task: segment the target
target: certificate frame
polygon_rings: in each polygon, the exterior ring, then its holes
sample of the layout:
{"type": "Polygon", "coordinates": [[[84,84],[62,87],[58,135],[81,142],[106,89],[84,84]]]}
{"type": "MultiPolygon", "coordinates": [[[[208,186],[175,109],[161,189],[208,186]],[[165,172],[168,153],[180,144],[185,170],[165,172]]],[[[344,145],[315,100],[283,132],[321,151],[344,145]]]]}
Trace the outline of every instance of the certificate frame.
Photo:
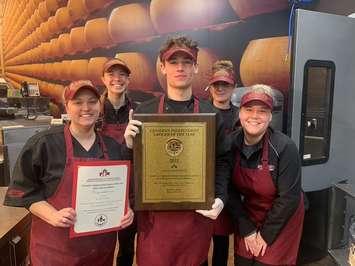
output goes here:
{"type": "MultiPolygon", "coordinates": [[[[73,161],[73,176],[72,199],[72,203],[71,205],[73,209],[77,211],[77,205],[78,183],[78,175],[80,166],[86,167],[84,166],[95,167],[104,167],[103,173],[107,167],[118,166],[125,166],[127,169],[126,174],[126,178],[125,176],[126,181],[124,189],[125,193],[125,197],[123,197],[124,202],[122,205],[124,206],[123,215],[127,214],[129,203],[129,193],[131,170],[131,161],[125,160],[95,160],[91,161],[90,160],[86,161],[73,161]]],[[[76,232],[74,228],[75,225],[71,226],[69,232],[69,237],[72,238],[92,235],[96,235],[105,233],[109,232],[118,231],[122,229],[120,225],[122,217],[117,221],[117,225],[108,228],[95,230],[91,230],[83,232],[76,232]]]]}
{"type": "MultiPolygon", "coordinates": [[[[135,199],[135,210],[185,210],[210,209],[213,203],[215,196],[215,180],[215,147],[216,125],[216,113],[184,113],[182,114],[134,114],[133,119],[141,121],[143,124],[140,129],[140,133],[135,137],[133,146],[134,162],[134,177],[135,199]],[[150,185],[155,182],[154,187],[156,183],[151,177],[152,175],[146,172],[148,162],[145,162],[150,154],[147,150],[146,137],[145,131],[150,123],[161,125],[162,127],[171,128],[165,125],[177,124],[177,128],[181,124],[188,123],[193,128],[195,124],[198,126],[204,125],[205,141],[200,144],[206,146],[196,150],[205,150],[205,154],[202,154],[204,163],[204,170],[201,179],[203,183],[203,200],[194,201],[190,199],[183,199],[185,198],[170,200],[168,199],[146,200],[146,195],[150,185]]],[[[161,159],[161,156],[156,156],[159,158],[154,158],[155,154],[154,151],[153,159],[149,159],[150,162],[161,159]]],[[[164,152],[161,147],[158,145],[162,155],[164,152]]],[[[160,171],[168,171],[163,169],[160,171]]]]}

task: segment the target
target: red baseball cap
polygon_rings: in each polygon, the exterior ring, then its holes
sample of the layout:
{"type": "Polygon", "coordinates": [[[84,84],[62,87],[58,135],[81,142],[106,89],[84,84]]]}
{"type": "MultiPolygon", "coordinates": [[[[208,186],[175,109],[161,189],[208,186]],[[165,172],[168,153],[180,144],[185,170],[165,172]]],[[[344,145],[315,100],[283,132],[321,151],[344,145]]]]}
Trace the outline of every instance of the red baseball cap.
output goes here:
{"type": "Polygon", "coordinates": [[[103,66],[103,73],[108,72],[108,71],[111,67],[116,65],[122,67],[127,74],[130,75],[131,72],[129,68],[125,62],[124,61],[117,58],[110,58],[103,66]]]}
{"type": "Polygon", "coordinates": [[[78,91],[83,88],[91,90],[98,98],[100,98],[100,94],[97,88],[95,87],[94,86],[91,81],[87,80],[77,80],[79,81],[74,81],[69,84],[65,89],[64,94],[64,98],[65,102],[69,102],[68,101],[73,99],[78,91]]]}
{"type": "Polygon", "coordinates": [[[229,84],[234,86],[236,82],[234,76],[229,73],[228,71],[222,69],[218,71],[217,71],[214,73],[209,81],[209,85],[211,85],[216,82],[219,81],[223,81],[229,84]]]}
{"type": "Polygon", "coordinates": [[[196,62],[197,60],[197,51],[195,51],[187,47],[173,46],[166,51],[164,53],[162,56],[162,61],[169,60],[170,57],[174,54],[178,52],[182,52],[188,55],[192,59],[196,62]]]}
{"type": "Polygon", "coordinates": [[[245,94],[242,96],[240,106],[241,107],[252,101],[258,101],[263,103],[272,110],[273,108],[273,98],[269,95],[265,93],[255,92],[249,92],[245,94]]]}

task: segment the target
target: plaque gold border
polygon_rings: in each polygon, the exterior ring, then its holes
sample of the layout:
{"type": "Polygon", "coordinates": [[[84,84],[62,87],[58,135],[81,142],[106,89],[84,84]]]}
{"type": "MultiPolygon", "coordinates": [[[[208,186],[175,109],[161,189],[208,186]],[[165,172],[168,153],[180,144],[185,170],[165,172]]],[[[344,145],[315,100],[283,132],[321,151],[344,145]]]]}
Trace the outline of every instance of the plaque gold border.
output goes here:
{"type": "Polygon", "coordinates": [[[205,158],[205,201],[201,202],[181,201],[175,202],[158,201],[155,203],[150,203],[144,202],[142,197],[144,176],[143,167],[144,164],[143,159],[143,154],[144,150],[142,142],[143,131],[135,137],[133,148],[134,172],[135,207],[135,210],[185,210],[210,209],[213,203],[215,195],[214,196],[215,162],[215,157],[216,113],[202,113],[196,114],[190,113],[188,114],[134,114],[133,119],[141,121],[144,125],[145,122],[158,122],[164,124],[175,122],[186,122],[199,124],[204,121],[206,128],[206,139],[205,158]]]}

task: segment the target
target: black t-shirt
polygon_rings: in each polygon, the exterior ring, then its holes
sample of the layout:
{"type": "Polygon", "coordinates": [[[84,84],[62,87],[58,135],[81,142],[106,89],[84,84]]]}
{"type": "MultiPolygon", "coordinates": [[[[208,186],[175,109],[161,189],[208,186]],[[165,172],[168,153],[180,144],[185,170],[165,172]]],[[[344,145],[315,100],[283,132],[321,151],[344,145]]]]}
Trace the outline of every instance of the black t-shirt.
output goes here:
{"type": "MultiPolygon", "coordinates": [[[[297,147],[289,137],[280,132],[270,128],[268,129],[269,135],[268,145],[269,153],[269,167],[271,175],[277,191],[277,194],[272,207],[268,212],[265,220],[260,231],[261,235],[268,244],[272,244],[275,240],[284,226],[286,225],[289,219],[294,213],[299,205],[302,191],[301,186],[301,163],[297,147]]],[[[242,129],[239,129],[230,135],[231,141],[232,158],[230,168],[233,172],[237,152],[240,152],[240,163],[242,167],[253,169],[257,169],[261,165],[262,149],[262,140],[255,145],[249,146],[244,145],[244,134],[242,129]]],[[[238,225],[240,234],[245,236],[253,232],[256,228],[241,205],[241,199],[239,194],[232,181],[228,189],[229,195],[229,200],[227,204],[227,208],[238,225]]]]}
{"type": "Polygon", "coordinates": [[[236,129],[236,126],[238,119],[239,121],[238,112],[239,109],[231,103],[230,106],[231,107],[227,109],[223,109],[217,108],[220,112],[223,118],[225,129],[228,134],[232,132],[232,131],[236,129]]]}
{"type": "MultiPolygon", "coordinates": [[[[24,207],[29,207],[32,203],[47,199],[54,194],[63,175],[66,161],[66,151],[63,126],[57,126],[48,130],[40,132],[29,139],[20,153],[15,165],[13,173],[13,177],[10,182],[9,189],[5,197],[4,205],[24,207]]],[[[116,160],[131,160],[131,152],[123,145],[119,144],[113,139],[109,137],[103,136],[103,140],[108,150],[109,159],[116,160]]],[[[76,139],[72,136],[73,148],[74,157],[93,158],[103,159],[104,156],[99,143],[99,138],[97,135],[95,141],[90,150],[86,151],[76,139]]]]}
{"type": "MultiPolygon", "coordinates": [[[[223,120],[220,113],[207,101],[199,100],[199,113],[216,113],[216,141],[215,176],[215,196],[221,199],[225,204],[227,197],[227,185],[229,181],[228,162],[229,153],[228,144],[225,138],[225,134],[224,129],[223,120]]],[[[187,101],[176,101],[169,99],[166,96],[165,98],[163,110],[164,113],[194,113],[194,99],[192,98],[187,101]]],[[[136,113],[158,113],[158,109],[160,98],[155,98],[143,103],[136,108],[136,113]]]]}

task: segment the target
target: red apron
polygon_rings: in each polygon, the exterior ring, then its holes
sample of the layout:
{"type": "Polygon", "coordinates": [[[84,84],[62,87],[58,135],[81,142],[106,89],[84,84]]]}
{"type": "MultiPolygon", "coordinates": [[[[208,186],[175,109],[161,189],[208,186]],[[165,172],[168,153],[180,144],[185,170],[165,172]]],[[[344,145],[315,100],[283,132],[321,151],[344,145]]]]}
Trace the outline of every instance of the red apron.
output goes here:
{"type": "MultiPolygon", "coordinates": [[[[251,169],[240,167],[240,156],[238,152],[234,169],[233,181],[237,188],[245,198],[244,201],[244,206],[251,220],[256,224],[257,228],[260,228],[265,220],[268,211],[272,208],[273,202],[276,197],[277,192],[271,175],[269,169],[269,156],[268,133],[266,133],[263,139],[262,158],[262,169],[251,169]]],[[[235,234],[235,252],[240,256],[258,261],[265,264],[272,265],[296,265],[298,250],[301,237],[304,215],[303,193],[298,207],[273,243],[273,244],[267,247],[264,256],[253,257],[250,252],[246,250],[243,237],[239,236],[237,231],[235,234]]]]}
{"type": "MultiPolygon", "coordinates": [[[[110,137],[114,139],[120,144],[124,143],[124,133],[128,123],[119,124],[119,123],[114,124],[106,123],[104,120],[101,128],[102,132],[102,134],[110,137]]],[[[128,108],[131,109],[131,105],[129,104],[128,103],[128,108]]]]}
{"type": "MultiPolygon", "coordinates": [[[[138,213],[138,232],[137,255],[137,264],[141,266],[199,266],[207,259],[210,242],[212,236],[213,226],[212,220],[192,211],[143,211],[138,213]]],[[[164,95],[160,99],[158,113],[163,113],[164,99],[164,95]]],[[[199,113],[199,102],[197,98],[194,98],[194,113],[199,113]]]]}
{"type": "MultiPolygon", "coordinates": [[[[80,266],[86,265],[105,266],[112,266],[116,240],[116,232],[107,233],[93,236],[87,236],[69,239],[69,228],[54,227],[36,216],[32,214],[32,222],[30,244],[31,261],[32,265],[37,266],[41,265],[46,266],[50,265],[53,266],[69,266],[73,265],[80,266]]],[[[72,191],[73,161],[81,161],[96,160],[98,159],[78,158],[74,157],[73,152],[73,147],[71,134],[68,126],[64,126],[64,134],[67,154],[66,163],[63,175],[56,191],[47,201],[58,210],[71,206],[72,191]]],[[[107,150],[99,134],[100,144],[104,154],[104,158],[108,160],[107,150]]]]}

